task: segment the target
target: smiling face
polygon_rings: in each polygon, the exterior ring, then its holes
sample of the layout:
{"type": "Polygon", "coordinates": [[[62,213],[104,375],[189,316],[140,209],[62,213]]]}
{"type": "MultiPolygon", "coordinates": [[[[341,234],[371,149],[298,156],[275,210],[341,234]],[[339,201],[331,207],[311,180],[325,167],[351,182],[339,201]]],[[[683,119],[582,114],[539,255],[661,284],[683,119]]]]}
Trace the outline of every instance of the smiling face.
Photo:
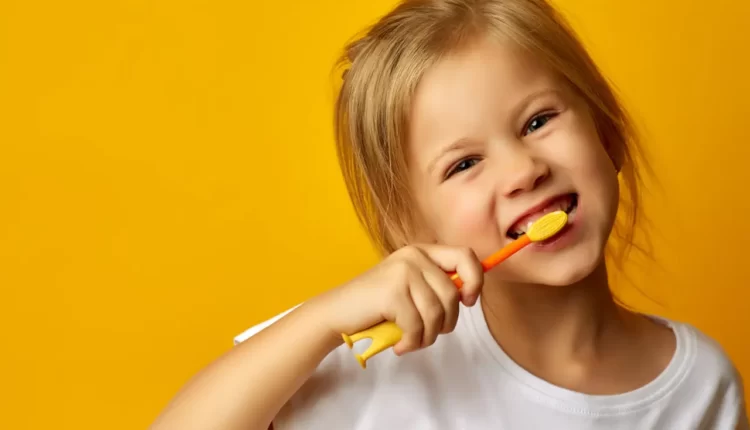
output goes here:
{"type": "Polygon", "coordinates": [[[482,39],[443,58],[426,72],[419,84],[413,101],[409,124],[409,140],[406,152],[411,190],[420,216],[417,239],[471,247],[481,259],[508,244],[528,227],[529,222],[552,210],[562,209],[571,213],[568,227],[548,243],[530,245],[488,274],[488,280],[551,285],[569,285],[586,277],[603,261],[604,249],[616,215],[618,202],[618,182],[615,167],[603,146],[587,105],[560,77],[512,45],[486,39],[482,39]]]}

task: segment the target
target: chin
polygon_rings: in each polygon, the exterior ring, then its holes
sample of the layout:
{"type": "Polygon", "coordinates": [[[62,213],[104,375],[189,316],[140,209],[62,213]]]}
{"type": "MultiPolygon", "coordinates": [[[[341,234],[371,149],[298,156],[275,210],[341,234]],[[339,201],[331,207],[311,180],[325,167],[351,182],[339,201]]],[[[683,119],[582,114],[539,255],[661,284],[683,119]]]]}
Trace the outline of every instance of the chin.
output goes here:
{"type": "Polygon", "coordinates": [[[563,259],[547,264],[546,267],[538,272],[539,276],[534,276],[530,283],[555,287],[564,287],[572,285],[582,281],[587,278],[596,271],[597,267],[602,263],[603,259],[591,255],[584,258],[583,256],[573,261],[566,261],[563,259]]]}
{"type": "Polygon", "coordinates": [[[512,283],[542,285],[553,287],[564,287],[572,285],[584,280],[597,270],[604,260],[604,248],[592,245],[586,247],[580,245],[553,253],[542,253],[524,261],[518,261],[518,265],[506,272],[503,281],[512,283]]]}

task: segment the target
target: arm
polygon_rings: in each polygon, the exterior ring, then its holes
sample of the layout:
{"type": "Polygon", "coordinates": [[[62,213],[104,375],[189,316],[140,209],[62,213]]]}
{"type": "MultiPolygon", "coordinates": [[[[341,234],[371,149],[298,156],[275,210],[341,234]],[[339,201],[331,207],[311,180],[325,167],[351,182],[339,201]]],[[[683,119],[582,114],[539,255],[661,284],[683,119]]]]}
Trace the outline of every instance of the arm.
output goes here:
{"type": "Polygon", "coordinates": [[[275,415],[310,376],[321,361],[342,342],[341,338],[322,324],[314,305],[304,304],[267,328],[231,350],[197,375],[188,383],[168,406],[152,426],[151,430],[231,429],[268,430],[275,415]]]}
{"type": "Polygon", "coordinates": [[[470,307],[476,303],[483,281],[481,264],[472,250],[433,245],[405,247],[391,255],[379,265],[348,283],[312,299],[233,349],[200,373],[181,391],[152,426],[152,430],[234,429],[266,430],[282,407],[306,381],[325,357],[343,341],[339,333],[355,333],[386,320],[395,322],[403,332],[401,339],[394,347],[394,352],[400,355],[432,345],[439,334],[451,332],[455,328],[460,300],[470,307]],[[460,293],[446,272],[456,270],[464,282],[460,293]]]}

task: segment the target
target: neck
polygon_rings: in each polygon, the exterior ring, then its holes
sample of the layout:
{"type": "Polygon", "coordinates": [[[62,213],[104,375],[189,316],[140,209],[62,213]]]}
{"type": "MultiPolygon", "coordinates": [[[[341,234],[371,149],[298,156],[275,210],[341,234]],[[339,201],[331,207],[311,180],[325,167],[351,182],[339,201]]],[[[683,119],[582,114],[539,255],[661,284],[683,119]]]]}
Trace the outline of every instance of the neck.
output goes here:
{"type": "Polygon", "coordinates": [[[538,285],[510,285],[490,286],[484,290],[481,302],[490,331],[495,339],[516,362],[545,366],[544,361],[566,358],[575,359],[595,354],[598,342],[604,332],[616,329],[623,316],[609,289],[605,264],[603,262],[588,277],[572,285],[561,287],[538,285]]]}

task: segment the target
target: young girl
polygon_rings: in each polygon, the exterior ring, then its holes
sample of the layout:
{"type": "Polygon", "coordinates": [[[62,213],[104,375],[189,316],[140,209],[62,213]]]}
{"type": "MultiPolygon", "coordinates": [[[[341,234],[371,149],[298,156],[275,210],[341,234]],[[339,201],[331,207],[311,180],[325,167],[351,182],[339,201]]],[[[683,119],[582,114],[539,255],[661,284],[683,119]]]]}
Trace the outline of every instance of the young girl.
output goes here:
{"type": "Polygon", "coordinates": [[[617,305],[608,286],[604,252],[619,210],[634,209],[637,199],[634,140],[627,117],[604,78],[563,20],[544,0],[406,0],[347,49],[345,74],[336,109],[338,147],[343,172],[356,208],[372,239],[388,256],[369,272],[237,337],[235,348],[194,378],[155,422],[153,429],[495,429],[748,429],[742,385],[736,370],[718,345],[689,325],[634,313],[617,305]],[[484,275],[479,261],[510,242],[545,212],[562,209],[569,213],[569,225],[553,240],[526,248],[484,275]],[[380,353],[362,370],[340,336],[357,332],[385,320],[394,321],[405,333],[391,353],[380,353]],[[445,273],[456,269],[465,284],[459,292],[445,273]]]}

